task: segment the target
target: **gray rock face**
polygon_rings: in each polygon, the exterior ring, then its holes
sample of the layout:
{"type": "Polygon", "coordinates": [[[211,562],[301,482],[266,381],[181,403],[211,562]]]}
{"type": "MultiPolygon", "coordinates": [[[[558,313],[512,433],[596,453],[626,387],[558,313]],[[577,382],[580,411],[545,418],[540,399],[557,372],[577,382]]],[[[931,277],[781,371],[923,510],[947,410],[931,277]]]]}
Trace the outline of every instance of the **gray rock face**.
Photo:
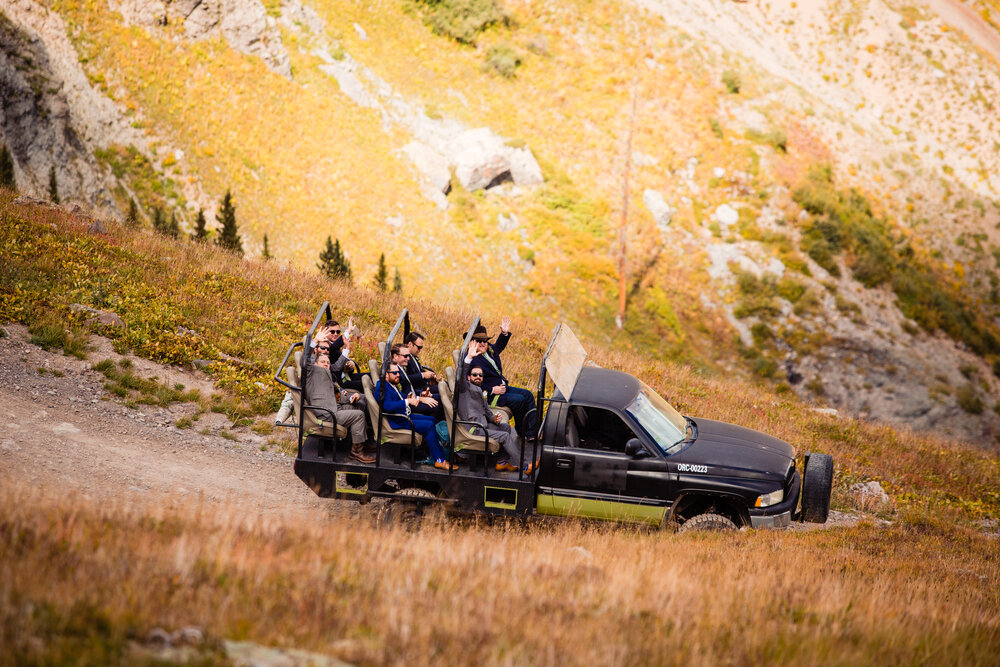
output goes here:
{"type": "Polygon", "coordinates": [[[119,11],[126,23],[148,26],[162,25],[169,22],[180,22],[188,39],[196,40],[205,39],[219,34],[235,49],[245,54],[260,57],[271,70],[287,78],[291,78],[290,61],[274,19],[268,16],[263,4],[257,0],[122,0],[118,2],[112,1],[112,7],[119,11]]]}
{"type": "Polygon", "coordinates": [[[0,138],[10,149],[14,162],[15,180],[20,191],[37,196],[47,196],[50,170],[54,167],[60,199],[78,201],[104,214],[118,214],[109,186],[91,151],[100,135],[115,134],[117,113],[111,101],[92,90],[79,64],[76,53],[66,36],[65,25],[60,17],[30,0],[5,0],[1,11],[10,21],[0,21],[0,98],[3,102],[0,112],[0,138]]]}

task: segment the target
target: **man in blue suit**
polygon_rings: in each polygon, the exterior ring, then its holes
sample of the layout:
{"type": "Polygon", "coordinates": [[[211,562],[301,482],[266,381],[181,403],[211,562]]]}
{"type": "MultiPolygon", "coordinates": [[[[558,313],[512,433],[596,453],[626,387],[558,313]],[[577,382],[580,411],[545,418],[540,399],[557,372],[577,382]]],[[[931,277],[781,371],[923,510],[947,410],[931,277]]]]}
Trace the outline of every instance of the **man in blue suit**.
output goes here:
{"type": "MultiPolygon", "coordinates": [[[[412,422],[413,429],[422,436],[430,452],[434,467],[446,470],[457,469],[457,465],[449,466],[444,452],[439,443],[435,427],[436,422],[433,417],[415,413],[411,410],[421,403],[421,396],[404,396],[398,385],[400,381],[400,366],[391,362],[386,373],[386,378],[377,382],[375,389],[375,399],[382,402],[384,392],[383,412],[401,415],[407,415],[412,422]]],[[[388,423],[395,429],[411,429],[411,424],[403,417],[388,416],[388,423]]]]}
{"type": "Polygon", "coordinates": [[[510,317],[503,317],[500,324],[500,333],[495,343],[491,344],[485,326],[478,325],[472,338],[465,360],[467,372],[473,368],[483,369],[482,389],[486,394],[490,407],[509,407],[513,413],[518,434],[528,442],[536,436],[536,413],[534,395],[526,389],[510,386],[504,376],[500,355],[510,339],[510,317]]]}

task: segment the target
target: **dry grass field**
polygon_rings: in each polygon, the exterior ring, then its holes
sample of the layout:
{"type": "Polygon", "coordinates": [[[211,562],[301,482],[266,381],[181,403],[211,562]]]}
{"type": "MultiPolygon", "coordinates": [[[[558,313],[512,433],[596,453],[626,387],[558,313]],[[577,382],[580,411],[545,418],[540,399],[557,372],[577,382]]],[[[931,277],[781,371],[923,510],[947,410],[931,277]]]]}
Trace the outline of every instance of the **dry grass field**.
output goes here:
{"type": "MultiPolygon", "coordinates": [[[[360,664],[942,664],[994,664],[1000,647],[997,540],[934,518],[906,517],[884,528],[865,521],[853,528],[799,532],[751,532],[728,535],[683,535],[579,523],[432,523],[413,533],[382,527],[365,518],[310,517],[283,520],[249,513],[237,503],[206,504],[169,497],[142,507],[92,501],[4,475],[0,489],[0,664],[101,664],[129,662],[128,640],[144,637],[153,626],[171,630],[193,624],[205,630],[209,648],[224,637],[317,651],[360,664]]],[[[223,660],[218,653],[206,653],[205,661],[223,660]]]]}

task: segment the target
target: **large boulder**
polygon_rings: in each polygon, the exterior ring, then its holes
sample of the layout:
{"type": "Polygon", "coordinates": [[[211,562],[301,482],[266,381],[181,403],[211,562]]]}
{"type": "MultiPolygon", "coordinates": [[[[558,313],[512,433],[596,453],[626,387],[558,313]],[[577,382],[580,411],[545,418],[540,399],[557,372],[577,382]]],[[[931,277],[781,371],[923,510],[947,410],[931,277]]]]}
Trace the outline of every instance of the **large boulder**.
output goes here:
{"type": "Polygon", "coordinates": [[[859,482],[851,486],[847,495],[854,505],[860,509],[866,511],[876,512],[885,510],[891,508],[893,502],[878,481],[871,481],[866,483],[859,482]]]}
{"type": "Polygon", "coordinates": [[[451,173],[446,158],[436,151],[419,141],[412,141],[404,147],[403,151],[423,177],[428,181],[435,191],[446,194],[451,190],[451,173]]]}
{"type": "Polygon", "coordinates": [[[522,186],[528,186],[540,184],[544,181],[541,169],[530,150],[526,148],[510,149],[508,160],[510,164],[511,176],[515,184],[522,186]]]}
{"type": "Polygon", "coordinates": [[[455,165],[455,176],[465,189],[471,191],[486,188],[510,177],[509,147],[487,127],[464,131],[449,143],[449,161],[455,165]]]}

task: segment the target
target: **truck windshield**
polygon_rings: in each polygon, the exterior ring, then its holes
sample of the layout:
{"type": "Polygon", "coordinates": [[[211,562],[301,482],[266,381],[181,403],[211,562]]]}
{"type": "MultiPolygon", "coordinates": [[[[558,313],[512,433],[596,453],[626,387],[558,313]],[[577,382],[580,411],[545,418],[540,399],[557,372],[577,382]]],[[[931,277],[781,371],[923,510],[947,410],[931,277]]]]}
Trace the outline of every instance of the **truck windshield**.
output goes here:
{"type": "Polygon", "coordinates": [[[642,385],[639,393],[633,401],[626,407],[626,411],[639,423],[665,454],[670,454],[672,449],[685,440],[688,426],[684,417],[664,399],[646,385],[642,385]]]}

